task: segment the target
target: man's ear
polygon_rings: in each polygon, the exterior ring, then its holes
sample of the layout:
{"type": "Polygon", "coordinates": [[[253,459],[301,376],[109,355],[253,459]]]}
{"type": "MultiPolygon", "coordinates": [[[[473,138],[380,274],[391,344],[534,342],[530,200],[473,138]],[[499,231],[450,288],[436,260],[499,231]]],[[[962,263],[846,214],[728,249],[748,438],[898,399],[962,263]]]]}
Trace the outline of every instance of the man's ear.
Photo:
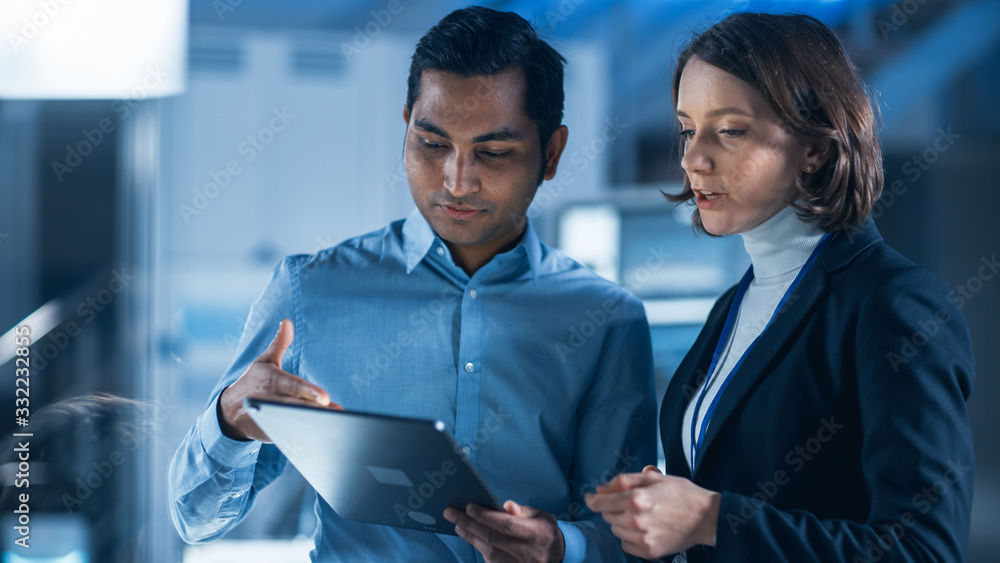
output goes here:
{"type": "Polygon", "coordinates": [[[403,114],[404,121],[408,126],[409,118],[409,113],[408,109],[404,103],[403,114]]]}
{"type": "Polygon", "coordinates": [[[545,167],[543,176],[545,180],[551,180],[556,174],[558,164],[561,156],[566,146],[568,138],[568,128],[564,125],[559,125],[552,134],[545,148],[545,167]]]}

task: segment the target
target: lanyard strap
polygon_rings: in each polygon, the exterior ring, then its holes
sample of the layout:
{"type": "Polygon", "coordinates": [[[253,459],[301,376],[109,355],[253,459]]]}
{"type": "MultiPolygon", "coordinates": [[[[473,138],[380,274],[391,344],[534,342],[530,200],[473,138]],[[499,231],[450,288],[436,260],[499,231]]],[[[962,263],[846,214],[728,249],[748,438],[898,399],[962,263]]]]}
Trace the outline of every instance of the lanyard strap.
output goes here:
{"type": "Polygon", "coordinates": [[[820,252],[833,236],[828,232],[819,242],[781,299],[761,333],[750,344],[722,382],[718,391],[709,405],[704,416],[696,439],[696,424],[701,407],[721,355],[727,343],[743,298],[754,276],[752,264],[742,278],[729,311],[707,373],[704,384],[695,406],[691,426],[691,471],[693,475],[706,432],[719,400],[731,380],[764,332],[770,327],[779,312],[784,306],[809,269],[816,260],[820,252]]]}

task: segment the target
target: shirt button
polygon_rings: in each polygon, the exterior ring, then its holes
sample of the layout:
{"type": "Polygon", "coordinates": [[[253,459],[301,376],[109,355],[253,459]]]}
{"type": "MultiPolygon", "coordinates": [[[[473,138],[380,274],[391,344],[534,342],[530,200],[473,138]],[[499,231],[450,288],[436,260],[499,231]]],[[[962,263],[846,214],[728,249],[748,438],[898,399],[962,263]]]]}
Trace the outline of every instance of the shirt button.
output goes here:
{"type": "Polygon", "coordinates": [[[471,289],[469,293],[469,294],[472,299],[476,299],[478,294],[477,290],[475,289],[471,289]]]}
{"type": "Polygon", "coordinates": [[[464,456],[468,456],[472,453],[471,447],[470,447],[466,445],[461,448],[461,451],[464,456]]]}
{"type": "Polygon", "coordinates": [[[475,368],[474,364],[471,362],[469,362],[464,365],[464,370],[467,372],[473,372],[475,368]]]}
{"type": "Polygon", "coordinates": [[[445,252],[443,248],[444,247],[438,246],[436,250],[436,251],[439,256],[443,256],[445,253],[445,252]]]}

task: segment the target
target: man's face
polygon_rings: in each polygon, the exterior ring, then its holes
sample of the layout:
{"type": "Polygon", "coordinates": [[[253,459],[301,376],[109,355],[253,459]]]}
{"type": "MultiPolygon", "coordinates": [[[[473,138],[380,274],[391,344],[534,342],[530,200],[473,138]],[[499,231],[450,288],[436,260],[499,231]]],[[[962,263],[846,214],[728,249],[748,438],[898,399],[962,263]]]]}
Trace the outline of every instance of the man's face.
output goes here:
{"type": "MultiPolygon", "coordinates": [[[[525,86],[523,75],[517,70],[465,78],[449,72],[426,70],[422,73],[419,94],[410,113],[403,112],[408,124],[404,148],[404,162],[412,195],[417,207],[436,233],[457,253],[487,254],[491,256],[516,240],[523,231],[526,211],[536,191],[543,166],[543,154],[538,128],[524,110],[525,86]]],[[[545,157],[544,178],[552,178],[565,140],[565,127],[555,136],[563,139],[554,155],[545,157]]]]}

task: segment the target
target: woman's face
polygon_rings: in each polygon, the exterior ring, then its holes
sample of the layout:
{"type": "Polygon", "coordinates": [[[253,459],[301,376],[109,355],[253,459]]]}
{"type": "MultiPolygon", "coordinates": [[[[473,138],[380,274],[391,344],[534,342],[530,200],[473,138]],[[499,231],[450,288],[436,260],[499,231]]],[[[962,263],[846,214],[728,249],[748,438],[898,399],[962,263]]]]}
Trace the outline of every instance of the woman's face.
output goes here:
{"type": "Polygon", "coordinates": [[[676,110],[684,149],[681,165],[690,181],[705,229],[715,235],[742,233],[755,227],[771,217],[799,196],[794,183],[809,163],[819,168],[819,155],[796,139],[782,124],[763,96],[748,83],[697,58],[691,58],[683,69],[679,85],[676,110]]]}

